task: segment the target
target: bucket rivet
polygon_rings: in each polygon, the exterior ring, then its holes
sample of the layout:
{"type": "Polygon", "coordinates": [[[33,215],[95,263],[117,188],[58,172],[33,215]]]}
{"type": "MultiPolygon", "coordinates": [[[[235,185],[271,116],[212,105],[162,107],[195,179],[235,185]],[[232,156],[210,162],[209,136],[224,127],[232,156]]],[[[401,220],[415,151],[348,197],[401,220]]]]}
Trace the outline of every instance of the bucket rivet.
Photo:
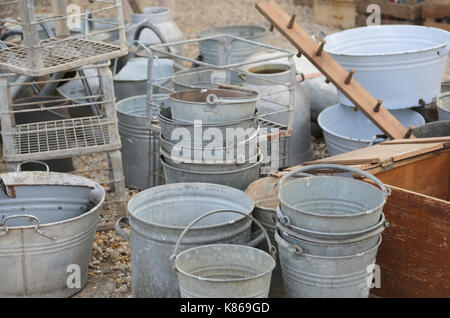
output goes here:
{"type": "Polygon", "coordinates": [[[322,40],[316,52],[316,56],[321,56],[324,46],[326,43],[326,41],[324,40],[322,40]]]}
{"type": "Polygon", "coordinates": [[[293,29],[295,21],[296,15],[297,14],[293,14],[291,18],[288,23],[287,28],[289,29],[293,29]]]}
{"type": "Polygon", "coordinates": [[[346,79],[345,79],[344,83],[348,85],[349,84],[351,83],[352,78],[355,71],[352,68],[347,75],[346,79]]]}
{"type": "Polygon", "coordinates": [[[377,102],[377,103],[373,110],[375,112],[379,112],[381,106],[383,102],[382,99],[378,99],[377,102]]]}
{"type": "Polygon", "coordinates": [[[419,105],[421,106],[425,106],[426,103],[425,102],[422,98],[419,100],[419,105]]]}

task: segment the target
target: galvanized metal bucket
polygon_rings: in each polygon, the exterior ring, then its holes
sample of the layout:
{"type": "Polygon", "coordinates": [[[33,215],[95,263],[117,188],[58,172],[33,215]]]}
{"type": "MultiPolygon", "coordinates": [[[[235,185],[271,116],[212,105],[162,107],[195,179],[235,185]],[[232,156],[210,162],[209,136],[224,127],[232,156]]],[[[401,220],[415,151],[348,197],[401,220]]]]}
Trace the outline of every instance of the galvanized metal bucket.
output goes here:
{"type": "Polygon", "coordinates": [[[268,298],[272,271],[275,267],[275,260],[276,249],[272,244],[264,227],[254,217],[240,211],[228,210],[215,210],[202,215],[191,222],[179,236],[171,259],[173,267],[178,276],[181,297],[186,298],[268,298]],[[241,245],[227,244],[216,244],[193,247],[178,254],[178,248],[186,233],[199,221],[211,215],[230,212],[240,214],[252,220],[263,232],[271,254],[255,248],[241,245]]]}
{"type": "Polygon", "coordinates": [[[3,190],[0,190],[0,265],[0,297],[68,297],[80,291],[87,284],[90,255],[96,230],[99,211],[104,201],[105,191],[99,184],[80,176],[51,172],[40,172],[21,172],[19,164],[18,171],[0,174],[0,178],[3,190]],[[79,285],[69,277],[74,273],[79,273],[79,285]]]}
{"type": "MultiPolygon", "coordinates": [[[[186,226],[193,220],[206,212],[219,209],[237,210],[249,215],[253,211],[254,204],[250,197],[242,191],[225,186],[215,184],[197,183],[193,182],[158,186],[143,191],[132,197],[128,204],[129,218],[121,218],[116,222],[115,231],[131,243],[131,277],[133,297],[179,297],[178,282],[176,274],[171,269],[170,258],[178,238],[186,226]],[[130,236],[120,227],[121,222],[129,224],[131,229],[130,236]]],[[[208,244],[221,243],[248,244],[255,247],[263,238],[262,234],[256,240],[251,240],[251,220],[232,213],[223,213],[203,221],[193,228],[186,236],[180,248],[182,250],[196,246],[208,244]]]]}
{"type": "Polygon", "coordinates": [[[371,226],[367,228],[360,230],[345,232],[340,232],[336,233],[332,232],[324,232],[316,231],[291,225],[289,220],[281,211],[278,206],[276,213],[278,220],[277,226],[283,229],[283,231],[293,236],[301,238],[319,239],[326,240],[336,241],[341,240],[358,238],[367,235],[367,233],[371,233],[382,227],[387,227],[388,223],[383,212],[381,212],[380,218],[378,222],[371,226]]]}
{"type": "Polygon", "coordinates": [[[207,124],[221,122],[230,122],[250,118],[254,116],[256,109],[256,103],[259,97],[259,92],[243,88],[241,89],[199,89],[176,92],[169,95],[172,118],[178,121],[192,123],[199,120],[207,124]]]}
{"type": "Polygon", "coordinates": [[[368,297],[373,278],[372,273],[376,258],[378,248],[381,243],[381,235],[379,235],[379,239],[375,246],[371,248],[355,254],[342,256],[325,256],[309,254],[305,252],[298,244],[292,244],[280,236],[277,231],[275,236],[278,246],[286,296],[296,298],[330,298],[357,297],[364,298],[368,297]]]}
{"type": "Polygon", "coordinates": [[[378,242],[382,232],[389,226],[389,222],[385,218],[383,213],[381,220],[372,228],[358,235],[335,237],[331,234],[322,238],[318,238],[301,233],[290,227],[286,227],[280,223],[277,223],[278,232],[281,237],[291,243],[297,245],[302,249],[304,253],[309,254],[323,256],[345,256],[352,255],[366,251],[374,247],[378,242]]]}
{"type": "Polygon", "coordinates": [[[175,166],[169,165],[161,156],[161,163],[163,167],[166,183],[201,182],[225,185],[242,190],[245,190],[249,184],[257,180],[259,176],[260,166],[263,160],[262,155],[258,158],[258,161],[249,166],[233,170],[223,171],[198,171],[182,169],[175,166]]]}
{"type": "MultiPolygon", "coordinates": [[[[276,227],[275,223],[277,217],[276,210],[279,204],[278,196],[278,186],[279,178],[273,177],[264,177],[250,184],[246,190],[246,192],[253,200],[255,204],[255,207],[252,214],[264,227],[267,231],[271,241],[272,245],[276,245],[275,237],[276,227]]],[[[276,266],[272,274],[271,283],[269,294],[270,297],[284,297],[284,289],[280,264],[278,254],[276,257],[276,266]]],[[[268,245],[263,242],[261,243],[260,248],[269,253],[268,245]]]]}
{"type": "MultiPolygon", "coordinates": [[[[255,129],[251,129],[250,135],[242,136],[241,140],[232,140],[238,143],[227,146],[223,146],[223,142],[215,142],[210,141],[204,142],[202,137],[199,141],[195,140],[195,136],[190,136],[188,131],[184,131],[182,141],[169,142],[162,137],[160,139],[161,147],[161,151],[173,157],[178,157],[182,161],[187,162],[200,161],[235,162],[242,163],[250,160],[258,155],[258,142],[259,126],[255,129]],[[187,136],[191,137],[190,140],[183,140],[187,136]],[[220,143],[221,147],[216,145],[220,143]]],[[[212,136],[216,138],[217,134],[212,136]]],[[[226,135],[222,137],[226,139],[226,135]]]]}
{"type": "Polygon", "coordinates": [[[450,120],[450,92],[449,92],[438,95],[436,104],[438,109],[438,115],[439,121],[450,120]]]}
{"type": "MultiPolygon", "coordinates": [[[[190,145],[194,148],[196,139],[202,139],[202,143],[203,145],[211,143],[211,141],[204,141],[205,131],[207,135],[209,132],[214,131],[224,136],[223,141],[223,146],[229,145],[229,141],[226,141],[227,131],[237,131],[250,132],[258,130],[258,121],[256,117],[256,113],[251,117],[236,121],[216,123],[203,124],[200,126],[194,126],[194,124],[177,121],[172,119],[170,107],[165,107],[160,109],[158,116],[159,122],[161,129],[161,138],[170,142],[178,142],[179,137],[177,132],[184,131],[186,135],[191,136],[191,143],[182,141],[182,144],[190,145]]],[[[234,138],[235,143],[239,142],[238,138],[234,138]]]]}
{"type": "Polygon", "coordinates": [[[281,178],[279,194],[281,212],[285,215],[285,224],[291,225],[314,231],[337,233],[364,230],[374,225],[379,221],[382,209],[391,190],[374,176],[358,169],[341,165],[327,164],[318,164],[299,168],[289,172],[281,178]],[[297,174],[315,170],[335,170],[353,173],[368,179],[374,183],[377,187],[365,182],[346,177],[330,176],[310,176],[287,182],[287,179],[297,174]]]}
{"type": "MultiPolygon", "coordinates": [[[[212,77],[213,71],[209,68],[192,68],[194,69],[183,70],[175,73],[175,76],[171,79],[175,91],[179,91],[192,89],[205,88],[211,89],[215,88],[212,82],[212,77]]],[[[238,85],[242,83],[242,79],[237,76],[239,76],[239,72],[230,69],[231,77],[231,85],[238,85]]]]}
{"type": "MultiPolygon", "coordinates": [[[[217,27],[203,31],[198,34],[199,38],[221,34],[233,35],[249,40],[265,44],[267,41],[267,29],[261,26],[251,25],[233,25],[231,26],[217,27]]],[[[238,63],[243,61],[248,57],[264,49],[263,47],[255,45],[246,42],[235,40],[231,40],[230,57],[230,63],[238,63]]],[[[199,42],[199,49],[203,62],[217,65],[219,64],[220,46],[220,41],[216,39],[209,40],[206,40],[199,42]]]]}
{"type": "MultiPolygon", "coordinates": [[[[150,176],[153,171],[157,171],[162,169],[158,160],[155,166],[149,158],[150,151],[154,149],[159,153],[159,136],[151,135],[147,126],[148,121],[147,112],[147,95],[141,95],[127,98],[117,103],[118,129],[122,144],[121,153],[122,151],[123,170],[125,179],[125,183],[128,187],[142,190],[159,184],[159,179],[158,177],[155,184],[150,176]]],[[[154,94],[154,100],[158,103],[162,103],[164,98],[168,95],[158,95],[154,94]]],[[[156,116],[157,108],[153,107],[155,111],[154,115],[156,116]]],[[[159,157],[158,153],[155,157],[159,157]]]]}
{"type": "Polygon", "coordinates": [[[413,131],[414,136],[418,138],[441,137],[450,136],[450,120],[447,120],[443,121],[439,120],[439,121],[427,123],[427,124],[420,126],[414,128],[413,131]]]}

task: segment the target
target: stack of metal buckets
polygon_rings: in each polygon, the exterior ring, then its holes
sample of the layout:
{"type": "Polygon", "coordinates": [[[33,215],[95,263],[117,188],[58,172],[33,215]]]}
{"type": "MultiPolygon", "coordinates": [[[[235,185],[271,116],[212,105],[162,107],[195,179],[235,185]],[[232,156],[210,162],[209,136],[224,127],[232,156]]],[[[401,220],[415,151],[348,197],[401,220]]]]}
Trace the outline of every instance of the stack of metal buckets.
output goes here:
{"type": "Polygon", "coordinates": [[[164,172],[166,183],[199,182],[221,184],[244,190],[248,185],[259,177],[259,170],[262,159],[257,145],[259,126],[255,116],[256,110],[256,103],[259,97],[259,93],[253,90],[242,88],[234,89],[197,89],[180,91],[169,95],[169,107],[161,109],[158,116],[161,128],[160,146],[161,162],[164,172]]]}
{"type": "Polygon", "coordinates": [[[376,277],[376,267],[375,262],[378,248],[381,243],[381,234],[388,224],[382,211],[382,209],[391,190],[370,174],[354,168],[329,164],[322,164],[303,167],[289,172],[280,180],[278,197],[280,202],[277,212],[278,219],[275,239],[278,245],[280,263],[283,277],[285,296],[290,297],[367,297],[376,277]],[[304,172],[323,170],[343,171],[369,179],[372,184],[346,176],[312,175],[304,172]],[[289,181],[288,179],[295,176],[303,176],[289,181]]]}

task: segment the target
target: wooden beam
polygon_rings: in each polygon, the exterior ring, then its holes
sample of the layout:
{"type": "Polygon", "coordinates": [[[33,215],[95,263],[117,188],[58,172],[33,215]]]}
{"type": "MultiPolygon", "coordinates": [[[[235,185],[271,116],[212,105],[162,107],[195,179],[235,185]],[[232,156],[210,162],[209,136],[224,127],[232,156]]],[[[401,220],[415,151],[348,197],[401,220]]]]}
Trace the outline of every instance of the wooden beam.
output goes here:
{"type": "Polygon", "coordinates": [[[344,84],[349,73],[333,59],[329,54],[324,51],[318,57],[316,54],[319,47],[317,43],[295,22],[292,29],[287,28],[289,22],[291,18],[275,1],[261,1],[256,4],[257,10],[276,28],[314,65],[319,69],[321,73],[335,85],[350,101],[381,130],[392,139],[404,138],[408,130],[388,111],[382,105],[377,112],[373,111],[378,101],[354,79],[348,84],[344,84]]]}
{"type": "Polygon", "coordinates": [[[142,14],[143,12],[143,10],[141,6],[138,2],[138,0],[128,0],[128,2],[130,5],[134,13],[138,13],[142,14]]]}
{"type": "Polygon", "coordinates": [[[438,4],[426,3],[423,10],[423,15],[424,19],[436,19],[450,17],[450,4],[438,4]]]}
{"type": "Polygon", "coordinates": [[[356,11],[359,13],[369,14],[367,12],[367,8],[370,4],[374,4],[379,5],[381,10],[381,14],[385,16],[390,16],[411,21],[417,20],[422,18],[424,3],[414,4],[408,4],[390,3],[385,0],[364,0],[360,1],[356,1],[356,11]]]}

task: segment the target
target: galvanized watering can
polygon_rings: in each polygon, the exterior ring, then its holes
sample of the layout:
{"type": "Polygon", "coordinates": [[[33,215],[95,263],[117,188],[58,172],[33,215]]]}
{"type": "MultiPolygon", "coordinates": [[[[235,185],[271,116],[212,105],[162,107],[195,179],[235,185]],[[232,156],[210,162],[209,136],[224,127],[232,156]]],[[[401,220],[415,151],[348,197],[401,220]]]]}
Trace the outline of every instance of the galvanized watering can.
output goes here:
{"type": "Polygon", "coordinates": [[[96,230],[99,211],[104,201],[105,191],[99,184],[80,176],[53,172],[45,171],[21,172],[21,164],[16,171],[0,174],[0,181],[2,188],[0,192],[0,268],[0,297],[68,297],[80,291],[87,283],[90,254],[96,230]],[[70,277],[71,273],[80,274],[71,281],[70,277]]]}
{"type": "Polygon", "coordinates": [[[225,209],[208,212],[193,220],[183,231],[178,239],[171,259],[172,265],[178,276],[181,297],[186,298],[267,298],[269,291],[272,272],[275,267],[275,261],[276,249],[272,244],[266,230],[256,219],[249,215],[239,211],[225,209]],[[240,214],[251,219],[263,232],[271,254],[252,247],[232,244],[212,244],[193,247],[178,254],[179,246],[184,236],[194,224],[210,215],[229,212],[240,214]]]}
{"type": "Polygon", "coordinates": [[[368,173],[355,168],[332,164],[318,164],[299,168],[289,172],[281,178],[279,191],[280,209],[284,216],[280,222],[286,225],[295,226],[313,231],[332,233],[337,233],[364,230],[374,225],[379,221],[382,209],[390,193],[390,189],[374,176],[368,173]],[[297,174],[315,170],[330,170],[330,169],[353,173],[368,179],[374,183],[378,188],[368,183],[350,178],[335,176],[309,176],[288,182],[287,179],[297,174]]]}

